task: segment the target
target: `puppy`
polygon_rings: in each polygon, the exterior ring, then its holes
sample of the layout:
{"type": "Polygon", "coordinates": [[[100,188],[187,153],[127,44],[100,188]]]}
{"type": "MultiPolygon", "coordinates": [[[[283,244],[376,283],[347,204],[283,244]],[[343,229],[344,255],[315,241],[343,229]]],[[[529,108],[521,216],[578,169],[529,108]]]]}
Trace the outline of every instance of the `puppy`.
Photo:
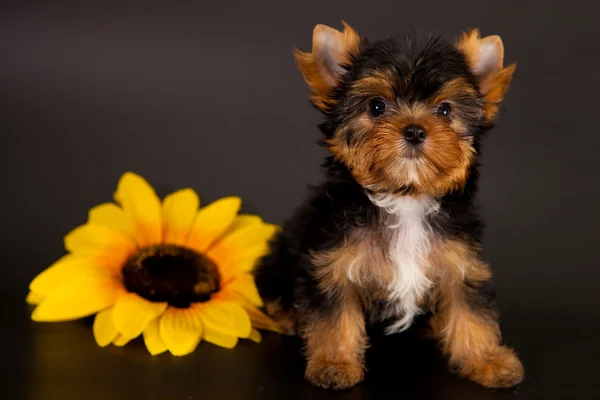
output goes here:
{"type": "Polygon", "coordinates": [[[431,330],[456,373],[486,387],[510,387],[522,381],[524,368],[512,349],[502,344],[490,281],[490,268],[480,257],[482,224],[474,205],[478,176],[479,141],[491,127],[516,66],[503,66],[503,44],[499,36],[480,37],[477,30],[463,34],[455,43],[440,37],[391,36],[376,42],[368,42],[345,23],[343,32],[320,24],[314,28],[311,52],[294,51],[298,66],[310,89],[310,101],[323,113],[322,142],[331,153],[324,163],[326,180],[284,225],[254,275],[268,310],[288,333],[296,333],[304,339],[307,362],[305,378],[317,386],[336,389],[349,388],[363,379],[365,350],[368,344],[365,326],[369,321],[391,321],[386,332],[400,332],[410,327],[415,315],[429,313],[431,330]]]}

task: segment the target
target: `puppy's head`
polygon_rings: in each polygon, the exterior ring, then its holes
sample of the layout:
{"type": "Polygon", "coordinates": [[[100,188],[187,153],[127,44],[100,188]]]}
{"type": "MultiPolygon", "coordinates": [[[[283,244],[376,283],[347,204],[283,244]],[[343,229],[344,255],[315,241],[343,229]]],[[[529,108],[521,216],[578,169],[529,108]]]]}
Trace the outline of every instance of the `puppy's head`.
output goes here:
{"type": "Polygon", "coordinates": [[[441,195],[463,187],[475,160],[478,136],[491,124],[497,113],[516,66],[503,67],[503,44],[499,36],[480,38],[478,30],[463,34],[455,43],[439,37],[420,38],[407,36],[392,36],[377,42],[369,43],[344,22],[344,30],[340,31],[324,25],[314,27],[312,52],[294,51],[298,66],[311,90],[311,102],[327,116],[322,128],[326,136],[325,142],[335,158],[345,164],[359,183],[370,191],[381,192],[441,195]]]}

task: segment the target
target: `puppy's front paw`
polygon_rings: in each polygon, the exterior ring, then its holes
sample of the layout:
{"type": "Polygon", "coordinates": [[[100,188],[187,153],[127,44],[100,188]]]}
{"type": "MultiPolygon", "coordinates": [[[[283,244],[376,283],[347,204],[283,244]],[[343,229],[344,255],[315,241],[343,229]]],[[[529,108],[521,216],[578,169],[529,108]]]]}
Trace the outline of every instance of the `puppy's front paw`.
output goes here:
{"type": "Polygon", "coordinates": [[[340,360],[332,361],[321,359],[309,359],[307,366],[305,376],[312,384],[325,388],[338,389],[344,389],[352,387],[363,379],[364,375],[364,369],[363,365],[357,362],[348,360],[340,360]]]}
{"type": "Polygon", "coordinates": [[[486,356],[484,361],[471,364],[464,374],[468,378],[488,388],[509,388],[518,384],[523,380],[524,370],[522,363],[515,354],[513,350],[504,346],[496,348],[486,356]]]}

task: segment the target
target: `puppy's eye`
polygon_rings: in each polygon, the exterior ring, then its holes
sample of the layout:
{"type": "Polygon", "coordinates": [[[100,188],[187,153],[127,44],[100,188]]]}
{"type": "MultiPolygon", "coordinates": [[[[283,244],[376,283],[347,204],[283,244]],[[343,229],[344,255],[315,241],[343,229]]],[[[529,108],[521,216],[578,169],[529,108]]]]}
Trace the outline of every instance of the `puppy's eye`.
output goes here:
{"type": "Polygon", "coordinates": [[[369,102],[368,108],[369,112],[370,115],[375,118],[379,117],[384,114],[385,111],[387,106],[384,100],[380,98],[375,98],[369,102]]]}
{"type": "Polygon", "coordinates": [[[440,103],[436,111],[437,114],[440,115],[446,116],[446,117],[450,116],[451,111],[451,107],[449,103],[443,102],[441,103],[440,103]]]}

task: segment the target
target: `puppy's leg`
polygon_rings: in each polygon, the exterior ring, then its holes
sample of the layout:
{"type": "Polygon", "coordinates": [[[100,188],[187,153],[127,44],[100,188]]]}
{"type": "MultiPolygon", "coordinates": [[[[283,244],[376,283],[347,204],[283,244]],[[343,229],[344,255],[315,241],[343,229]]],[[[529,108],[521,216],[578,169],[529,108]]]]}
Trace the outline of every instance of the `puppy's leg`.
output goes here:
{"type": "Polygon", "coordinates": [[[303,331],[303,337],[305,341],[307,359],[306,378],[314,384],[325,388],[340,389],[349,388],[362,380],[364,373],[364,356],[367,340],[363,313],[357,301],[347,299],[332,306],[333,309],[326,311],[315,311],[308,317],[309,321],[303,331]]]}
{"type": "Polygon", "coordinates": [[[315,275],[320,295],[312,299],[319,305],[309,307],[303,315],[301,325],[301,334],[305,342],[305,348],[307,359],[306,378],[314,384],[325,388],[340,389],[349,388],[362,380],[364,375],[364,356],[368,341],[366,333],[364,316],[359,296],[347,280],[346,275],[349,252],[345,248],[315,259],[318,269],[315,275]]]}
{"type": "Polygon", "coordinates": [[[461,375],[486,387],[510,387],[522,382],[524,371],[523,366],[512,349],[501,344],[501,336],[489,281],[491,277],[489,267],[479,259],[475,251],[465,243],[458,241],[447,241],[436,251],[439,275],[434,297],[435,302],[431,324],[434,334],[441,343],[443,350],[449,357],[450,365],[461,375]]]}

